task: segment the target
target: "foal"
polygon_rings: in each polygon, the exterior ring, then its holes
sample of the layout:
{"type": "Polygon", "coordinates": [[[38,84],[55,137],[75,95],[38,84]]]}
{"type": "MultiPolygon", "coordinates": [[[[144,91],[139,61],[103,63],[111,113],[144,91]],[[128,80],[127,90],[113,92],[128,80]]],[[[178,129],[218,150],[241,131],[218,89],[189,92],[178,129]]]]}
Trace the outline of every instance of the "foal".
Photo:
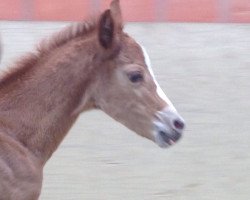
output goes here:
{"type": "Polygon", "coordinates": [[[144,48],[134,41],[130,36],[123,32],[123,23],[118,0],[114,0],[109,8],[96,20],[77,24],[69,27],[48,40],[42,42],[37,52],[26,56],[12,69],[0,79],[0,200],[37,200],[41,191],[43,167],[62,140],[79,115],[84,111],[96,108],[100,109],[138,134],[155,142],[162,147],[167,147],[173,144],[180,138],[184,128],[184,122],[156,82],[151,68],[149,58],[144,48]]]}

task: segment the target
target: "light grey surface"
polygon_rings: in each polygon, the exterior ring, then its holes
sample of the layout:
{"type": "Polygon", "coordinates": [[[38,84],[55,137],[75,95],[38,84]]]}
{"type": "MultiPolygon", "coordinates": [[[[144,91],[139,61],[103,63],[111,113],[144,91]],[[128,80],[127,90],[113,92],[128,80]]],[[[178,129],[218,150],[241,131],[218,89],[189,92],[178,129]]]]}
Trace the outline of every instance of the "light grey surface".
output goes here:
{"type": "MultiPolygon", "coordinates": [[[[102,113],[96,111],[85,113],[81,116],[62,144],[45,167],[44,184],[40,200],[154,200],[248,200],[250,196],[250,80],[250,25],[236,24],[232,25],[212,24],[130,24],[126,26],[126,30],[145,46],[150,54],[156,76],[163,89],[186,120],[187,128],[183,139],[175,146],[166,150],[158,148],[155,144],[136,135],[102,113]]],[[[24,52],[32,50],[34,44],[44,37],[64,26],[64,23],[57,23],[1,22],[0,24],[4,53],[2,59],[1,70],[24,52]]]]}

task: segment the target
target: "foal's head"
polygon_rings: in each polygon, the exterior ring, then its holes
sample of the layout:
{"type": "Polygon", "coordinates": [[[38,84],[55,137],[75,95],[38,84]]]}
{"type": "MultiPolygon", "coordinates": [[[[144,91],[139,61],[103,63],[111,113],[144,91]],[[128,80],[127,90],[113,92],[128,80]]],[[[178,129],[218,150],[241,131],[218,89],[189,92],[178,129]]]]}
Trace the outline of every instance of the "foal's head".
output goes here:
{"type": "Polygon", "coordinates": [[[167,147],[175,143],[181,137],[184,127],[184,121],[163,92],[156,81],[151,68],[149,58],[145,49],[141,46],[132,38],[123,31],[122,19],[119,5],[119,1],[115,0],[111,4],[110,9],[105,11],[100,18],[98,26],[98,40],[102,50],[102,60],[99,72],[97,75],[95,91],[93,95],[96,106],[112,117],[140,135],[154,141],[161,147],[167,147]]]}

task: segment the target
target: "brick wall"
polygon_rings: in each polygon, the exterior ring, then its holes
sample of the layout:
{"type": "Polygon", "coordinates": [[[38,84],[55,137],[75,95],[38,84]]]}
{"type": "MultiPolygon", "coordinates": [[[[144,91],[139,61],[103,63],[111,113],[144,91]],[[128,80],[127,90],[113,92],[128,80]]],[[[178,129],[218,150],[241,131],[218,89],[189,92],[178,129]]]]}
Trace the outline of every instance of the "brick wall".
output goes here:
{"type": "MultiPolygon", "coordinates": [[[[170,22],[245,22],[250,23],[250,0],[121,0],[124,18],[127,21],[159,22],[163,21],[170,22]]],[[[0,20],[50,20],[75,21],[83,19],[87,16],[89,16],[107,7],[111,0],[0,0],[0,20]]]]}

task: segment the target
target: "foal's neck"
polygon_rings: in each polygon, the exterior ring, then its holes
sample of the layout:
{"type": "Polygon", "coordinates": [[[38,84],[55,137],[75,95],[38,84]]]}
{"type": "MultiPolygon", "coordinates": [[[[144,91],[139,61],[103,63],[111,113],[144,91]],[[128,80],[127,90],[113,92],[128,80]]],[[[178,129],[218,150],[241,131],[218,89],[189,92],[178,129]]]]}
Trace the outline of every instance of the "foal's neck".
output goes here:
{"type": "Polygon", "coordinates": [[[38,59],[34,66],[25,70],[21,68],[16,70],[20,72],[18,79],[2,85],[0,89],[0,126],[5,127],[4,131],[6,132],[42,160],[42,162],[46,162],[58,146],[80,113],[75,111],[81,103],[81,111],[92,108],[91,102],[85,98],[88,89],[92,84],[90,75],[92,71],[91,65],[92,55],[83,49],[75,48],[75,44],[73,43],[66,46],[54,50],[38,59]]]}

